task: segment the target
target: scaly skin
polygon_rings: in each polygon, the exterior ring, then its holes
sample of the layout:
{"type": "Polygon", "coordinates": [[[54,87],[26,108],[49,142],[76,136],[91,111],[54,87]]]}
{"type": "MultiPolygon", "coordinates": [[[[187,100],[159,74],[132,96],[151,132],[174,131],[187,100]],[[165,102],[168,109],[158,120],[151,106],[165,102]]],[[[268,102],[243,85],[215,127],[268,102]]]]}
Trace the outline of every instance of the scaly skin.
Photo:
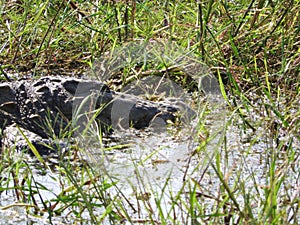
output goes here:
{"type": "Polygon", "coordinates": [[[104,130],[120,122],[123,127],[133,127],[139,129],[149,126],[153,119],[158,117],[165,121],[174,119],[174,112],[178,111],[177,108],[168,104],[146,101],[131,95],[123,94],[111,91],[106,85],[98,81],[79,79],[68,77],[61,77],[57,76],[53,77],[48,76],[35,80],[21,80],[17,81],[0,83],[0,126],[2,130],[9,124],[16,123],[21,127],[37,134],[44,138],[50,138],[55,136],[59,136],[62,130],[68,127],[71,121],[74,121],[74,110],[82,104],[83,99],[89,96],[89,100],[84,105],[82,112],[90,111],[100,109],[97,120],[104,130]]]}

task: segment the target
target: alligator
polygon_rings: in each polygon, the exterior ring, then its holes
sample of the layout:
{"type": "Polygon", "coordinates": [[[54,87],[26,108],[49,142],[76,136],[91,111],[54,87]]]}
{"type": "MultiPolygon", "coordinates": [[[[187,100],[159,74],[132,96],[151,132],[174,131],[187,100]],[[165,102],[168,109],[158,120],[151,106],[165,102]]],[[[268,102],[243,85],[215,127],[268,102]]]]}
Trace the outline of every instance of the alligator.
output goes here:
{"type": "Polygon", "coordinates": [[[168,103],[148,101],[133,95],[113,91],[106,85],[100,81],[57,76],[47,76],[36,79],[25,79],[9,82],[0,83],[0,128],[2,132],[9,124],[15,124],[24,129],[32,132],[43,138],[48,138],[58,137],[64,129],[76,130],[76,125],[79,130],[85,129],[90,119],[95,119],[103,132],[109,132],[115,128],[125,128],[132,127],[137,129],[141,129],[150,126],[154,119],[166,124],[168,120],[174,121],[176,117],[175,114],[179,111],[178,107],[168,103]],[[75,127],[70,125],[74,125],[75,120],[75,127]]]}

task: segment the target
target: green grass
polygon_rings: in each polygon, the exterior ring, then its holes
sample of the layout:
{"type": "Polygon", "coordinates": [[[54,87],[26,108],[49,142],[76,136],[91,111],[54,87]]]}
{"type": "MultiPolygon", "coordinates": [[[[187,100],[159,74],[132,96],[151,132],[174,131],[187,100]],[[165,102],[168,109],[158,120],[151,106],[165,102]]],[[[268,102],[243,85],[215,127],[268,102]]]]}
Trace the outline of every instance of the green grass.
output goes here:
{"type": "MultiPolygon", "coordinates": [[[[300,113],[299,109],[300,81],[299,69],[300,65],[299,32],[300,4],[298,0],[205,1],[107,1],[42,1],[38,0],[16,1],[0,1],[0,80],[13,80],[17,77],[53,75],[79,76],[85,73],[108,52],[116,51],[127,43],[142,39],[172,44],[199,58],[219,80],[223,98],[227,101],[226,116],[221,131],[214,129],[218,126],[215,107],[209,102],[202,102],[198,122],[193,135],[196,147],[185,146],[191,152],[185,172],[178,177],[180,185],[173,185],[174,178],[170,175],[164,178],[160,186],[147,182],[142,174],[136,174],[136,181],[123,190],[121,182],[87,163],[81,157],[82,149],[75,144],[72,154],[59,157],[54,165],[38,156],[39,161],[30,163],[27,154],[16,153],[13,148],[2,148],[0,168],[0,181],[1,195],[13,195],[11,201],[1,206],[3,211],[15,207],[24,208],[26,213],[37,218],[43,217],[51,224],[65,216],[71,221],[86,224],[118,224],[122,222],[152,224],[299,224],[299,145],[300,113]],[[58,193],[39,180],[40,173],[48,174],[55,186],[58,193]],[[52,193],[50,200],[44,193],[52,193]]],[[[154,62],[141,65],[136,61],[104,80],[113,88],[121,89],[133,80],[148,75],[162,76],[170,71],[170,78],[198,97],[193,81],[182,72],[170,67],[166,61],[157,57],[154,62]]],[[[137,168],[151,165],[151,160],[159,158],[160,147],[143,158],[137,168]]],[[[122,143],[115,143],[113,147],[109,146],[104,147],[104,152],[116,153],[114,149],[123,149],[122,143]]],[[[180,140],[184,135],[180,129],[172,134],[180,140]]],[[[128,146],[129,152],[137,149],[128,146]]]]}

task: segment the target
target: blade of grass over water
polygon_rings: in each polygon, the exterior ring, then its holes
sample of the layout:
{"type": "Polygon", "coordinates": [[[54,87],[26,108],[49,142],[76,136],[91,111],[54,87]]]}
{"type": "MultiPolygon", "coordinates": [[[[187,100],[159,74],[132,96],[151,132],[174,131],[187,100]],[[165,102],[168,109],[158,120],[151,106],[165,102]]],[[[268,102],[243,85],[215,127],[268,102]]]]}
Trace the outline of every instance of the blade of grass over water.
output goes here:
{"type": "Polygon", "coordinates": [[[47,166],[46,162],[45,162],[36,148],[27,137],[19,126],[17,126],[18,130],[21,134],[25,140],[30,149],[34,155],[39,161],[42,164],[51,171],[49,167],[47,166]]]}

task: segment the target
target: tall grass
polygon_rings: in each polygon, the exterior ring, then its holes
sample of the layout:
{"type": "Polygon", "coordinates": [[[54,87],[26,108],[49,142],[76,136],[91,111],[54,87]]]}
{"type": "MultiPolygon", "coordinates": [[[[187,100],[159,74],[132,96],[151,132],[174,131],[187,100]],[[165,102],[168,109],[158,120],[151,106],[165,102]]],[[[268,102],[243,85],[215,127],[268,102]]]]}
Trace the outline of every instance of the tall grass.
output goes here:
{"type": "MultiPolygon", "coordinates": [[[[230,112],[226,116],[225,133],[221,133],[220,143],[214,142],[216,137],[220,137],[220,131],[211,131],[211,121],[218,122],[213,111],[205,104],[195,134],[198,146],[190,150],[187,170],[175,178],[180,184],[173,185],[174,176],[167,175],[160,186],[145,181],[145,177],[136,170],[136,181],[125,188],[116,178],[87,163],[79,157],[82,149],[74,144],[72,153],[59,157],[53,165],[44,166],[47,160],[39,158],[39,162],[28,163],[28,154],[15,153],[13,148],[3,148],[1,153],[0,174],[1,195],[11,195],[13,200],[0,209],[20,207],[25,208],[28,215],[46,219],[50,224],[63,217],[68,218],[69,223],[77,222],[91,224],[118,224],[127,222],[133,224],[299,224],[299,141],[300,120],[299,107],[300,83],[299,69],[300,61],[299,40],[300,4],[299,0],[203,1],[91,1],[42,1],[38,0],[18,1],[3,0],[0,4],[0,71],[2,80],[12,80],[19,77],[59,74],[71,76],[81,75],[106,52],[117,48],[125,43],[137,40],[162,40],[176,44],[198,56],[220,80],[222,94],[228,103],[230,112]],[[41,171],[47,174],[56,187],[56,192],[39,180],[41,171]],[[40,165],[39,172],[35,172],[36,165],[40,165]]],[[[138,65],[133,66],[107,83],[117,83],[129,79],[138,65]]],[[[189,87],[189,81],[178,72],[174,79],[185,87],[189,87]]],[[[136,168],[147,165],[160,149],[153,149],[153,155],[149,155],[136,168]]],[[[155,70],[162,71],[163,62],[150,68],[143,68],[145,73],[155,70]]],[[[117,143],[115,148],[122,149],[121,143],[117,143]]],[[[105,153],[112,149],[103,147],[105,153]]]]}

